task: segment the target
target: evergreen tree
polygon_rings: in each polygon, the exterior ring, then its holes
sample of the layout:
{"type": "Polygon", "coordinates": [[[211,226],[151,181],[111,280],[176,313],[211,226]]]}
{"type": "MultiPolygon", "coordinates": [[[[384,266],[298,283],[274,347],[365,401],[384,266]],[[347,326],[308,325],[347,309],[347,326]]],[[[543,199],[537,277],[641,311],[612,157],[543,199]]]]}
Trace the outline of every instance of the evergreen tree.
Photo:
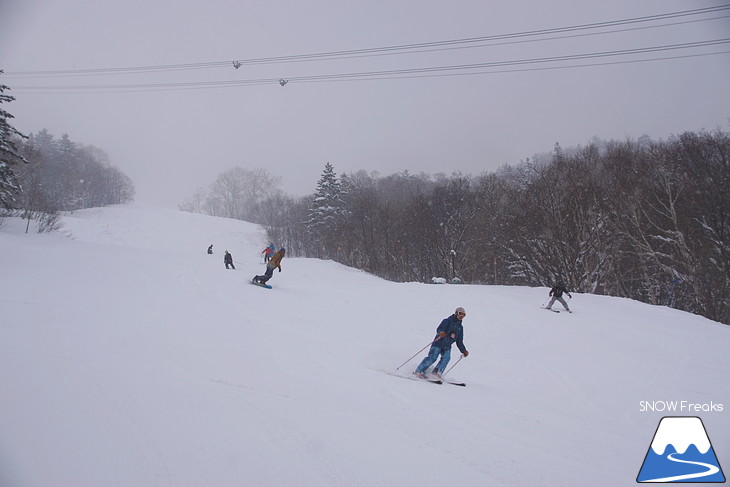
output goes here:
{"type": "MultiPolygon", "coordinates": [[[[15,137],[25,138],[26,137],[9,124],[9,120],[15,117],[0,107],[0,207],[7,209],[12,209],[14,205],[16,195],[20,193],[21,187],[11,166],[19,161],[26,163],[28,162],[18,151],[13,139],[15,137]]],[[[4,93],[10,88],[0,83],[0,104],[13,101],[16,98],[4,93]]]]}
{"type": "Polygon", "coordinates": [[[336,174],[332,165],[328,162],[325,167],[317,186],[310,211],[308,220],[306,224],[308,228],[315,231],[319,231],[330,226],[335,220],[342,206],[341,197],[341,186],[336,174]]]}
{"type": "Polygon", "coordinates": [[[341,184],[331,163],[327,162],[317,186],[316,190],[305,226],[308,231],[313,242],[317,244],[319,257],[328,258],[334,257],[337,247],[335,241],[338,224],[338,218],[343,211],[342,192],[341,184]]]}

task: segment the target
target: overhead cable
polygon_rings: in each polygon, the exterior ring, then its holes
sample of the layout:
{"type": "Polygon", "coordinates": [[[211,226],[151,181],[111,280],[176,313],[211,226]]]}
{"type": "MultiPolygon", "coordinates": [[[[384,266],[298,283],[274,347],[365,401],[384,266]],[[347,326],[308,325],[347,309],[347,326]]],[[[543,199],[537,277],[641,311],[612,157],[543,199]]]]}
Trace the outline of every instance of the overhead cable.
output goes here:
{"type": "Polygon", "coordinates": [[[283,86],[290,82],[310,82],[406,78],[440,75],[505,73],[526,70],[533,65],[547,65],[540,69],[558,69],[615,64],[621,64],[726,54],[730,51],[726,50],[685,54],[681,55],[612,61],[587,64],[564,64],[593,60],[621,57],[643,55],[729,45],[730,37],[712,40],[636,48],[557,56],[474,63],[426,67],[300,76],[235,80],[186,82],[86,85],[18,86],[14,89],[32,92],[73,92],[163,90],[198,89],[267,84],[276,82],[283,86]],[[486,69],[493,71],[482,71],[486,69]]]}
{"type": "MultiPolygon", "coordinates": [[[[142,73],[165,71],[199,70],[215,68],[229,68],[233,62],[235,68],[250,65],[324,60],[379,55],[386,55],[395,53],[406,54],[431,51],[437,49],[473,47],[484,47],[484,43],[524,39],[563,33],[580,32],[619,26],[639,24],[720,12],[730,10],[730,4],[617,20],[511,33],[418,43],[405,44],[359,49],[331,51],[316,53],[253,58],[195,63],[169,64],[129,67],[97,68],[62,70],[6,71],[5,77],[29,77],[107,75],[142,73]]],[[[716,17],[709,19],[699,19],[690,22],[714,20],[726,17],[716,17]]],[[[551,39],[534,39],[531,41],[555,40],[551,39]]]]}

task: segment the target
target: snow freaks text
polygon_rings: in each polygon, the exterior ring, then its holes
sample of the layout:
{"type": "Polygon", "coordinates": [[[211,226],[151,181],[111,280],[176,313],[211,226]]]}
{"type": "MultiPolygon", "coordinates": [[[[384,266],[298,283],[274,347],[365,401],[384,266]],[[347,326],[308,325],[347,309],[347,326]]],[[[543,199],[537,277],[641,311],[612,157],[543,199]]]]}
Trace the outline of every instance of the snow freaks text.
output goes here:
{"type": "Polygon", "coordinates": [[[698,403],[683,400],[679,401],[667,401],[663,400],[655,401],[648,401],[642,400],[639,404],[639,412],[660,412],[685,413],[689,414],[703,412],[722,412],[724,408],[722,403],[716,403],[712,401],[708,403],[698,403]]]}

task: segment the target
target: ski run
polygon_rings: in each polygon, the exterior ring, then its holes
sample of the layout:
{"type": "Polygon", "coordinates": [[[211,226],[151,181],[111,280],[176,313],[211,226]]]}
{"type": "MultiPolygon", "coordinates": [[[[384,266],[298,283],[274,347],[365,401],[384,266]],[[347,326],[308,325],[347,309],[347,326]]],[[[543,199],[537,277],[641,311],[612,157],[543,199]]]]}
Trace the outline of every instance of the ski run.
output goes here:
{"type": "MultiPolygon", "coordinates": [[[[663,412],[640,410],[640,402],[668,400],[725,404],[725,410],[688,414],[701,416],[722,466],[730,465],[730,398],[728,394],[730,327],[687,313],[625,299],[572,292],[571,313],[543,313],[539,307],[548,297],[549,288],[390,282],[331,261],[285,256],[266,293],[248,284],[252,276],[264,273],[260,252],[270,242],[260,227],[244,222],[131,204],[65,214],[60,232],[25,234],[26,221],[7,217],[0,226],[0,391],[0,485],[9,487],[390,486],[596,486],[633,485],[663,412]],[[445,376],[468,382],[468,387],[433,387],[391,376],[402,362],[432,340],[437,326],[459,306],[465,307],[464,342],[470,354],[445,376]],[[220,249],[228,249],[236,260],[236,270],[225,270],[220,249]],[[206,254],[212,243],[217,253],[206,254]]],[[[426,353],[425,349],[396,373],[409,376],[426,353]]],[[[454,346],[451,365],[460,355],[454,346]]]]}

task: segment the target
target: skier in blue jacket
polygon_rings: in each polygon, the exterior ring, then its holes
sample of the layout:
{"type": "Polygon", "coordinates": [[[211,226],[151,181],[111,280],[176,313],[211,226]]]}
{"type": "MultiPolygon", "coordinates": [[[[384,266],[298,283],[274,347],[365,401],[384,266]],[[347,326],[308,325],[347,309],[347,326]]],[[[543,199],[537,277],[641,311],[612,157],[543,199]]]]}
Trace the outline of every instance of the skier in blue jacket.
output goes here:
{"type": "Polygon", "coordinates": [[[426,378],[426,369],[436,361],[440,354],[441,358],[436,367],[432,370],[431,375],[440,379],[442,373],[450,360],[451,350],[452,343],[456,342],[457,347],[465,358],[469,353],[464,346],[463,339],[463,328],[462,321],[466,314],[463,307],[457,307],[453,315],[444,319],[438,327],[436,336],[432,344],[428,354],[421,362],[413,373],[420,378],[426,378]]]}

